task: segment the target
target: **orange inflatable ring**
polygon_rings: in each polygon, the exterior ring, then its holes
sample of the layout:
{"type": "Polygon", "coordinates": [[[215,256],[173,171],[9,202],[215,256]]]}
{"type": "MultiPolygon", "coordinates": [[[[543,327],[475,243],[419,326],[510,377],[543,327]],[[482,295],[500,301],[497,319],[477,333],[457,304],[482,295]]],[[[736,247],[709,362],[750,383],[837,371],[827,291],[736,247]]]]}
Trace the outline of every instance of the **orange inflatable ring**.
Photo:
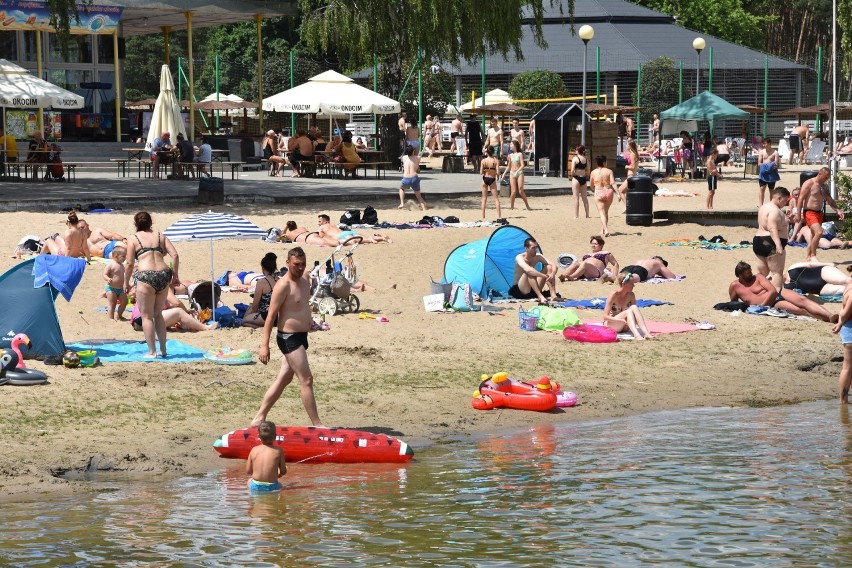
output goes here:
{"type": "Polygon", "coordinates": [[[486,374],[472,400],[473,409],[488,410],[496,408],[507,408],[536,411],[548,411],[554,408],[557,403],[556,391],[560,389],[559,385],[550,381],[549,377],[543,376],[534,384],[510,378],[506,373],[497,373],[489,379],[486,374]]]}
{"type": "Polygon", "coordinates": [[[569,326],[563,329],[563,335],[566,340],[573,340],[581,342],[602,343],[608,343],[617,341],[617,333],[612,329],[604,325],[578,324],[580,325],[569,326]]]}

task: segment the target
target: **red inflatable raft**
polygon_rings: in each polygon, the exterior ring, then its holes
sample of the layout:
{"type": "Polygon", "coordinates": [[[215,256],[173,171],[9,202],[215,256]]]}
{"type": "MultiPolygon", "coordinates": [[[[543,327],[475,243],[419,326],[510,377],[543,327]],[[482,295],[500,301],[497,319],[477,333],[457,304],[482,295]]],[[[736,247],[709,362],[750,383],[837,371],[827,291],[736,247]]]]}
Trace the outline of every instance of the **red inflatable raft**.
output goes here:
{"type": "Polygon", "coordinates": [[[498,373],[489,378],[485,374],[478,390],[474,394],[472,405],[474,409],[487,410],[500,407],[537,411],[547,411],[553,409],[557,403],[556,391],[560,390],[559,384],[551,384],[549,377],[541,377],[536,384],[529,383],[508,377],[507,373],[498,373]]]}
{"type": "MultiPolygon", "coordinates": [[[[408,444],[398,439],[382,434],[338,428],[314,427],[297,427],[277,426],[275,445],[283,448],[287,462],[331,463],[400,463],[410,461],[413,456],[413,450],[408,444]]],[[[252,448],[260,443],[256,427],[228,432],[216,440],[212,446],[222,457],[246,460],[252,448]]]]}

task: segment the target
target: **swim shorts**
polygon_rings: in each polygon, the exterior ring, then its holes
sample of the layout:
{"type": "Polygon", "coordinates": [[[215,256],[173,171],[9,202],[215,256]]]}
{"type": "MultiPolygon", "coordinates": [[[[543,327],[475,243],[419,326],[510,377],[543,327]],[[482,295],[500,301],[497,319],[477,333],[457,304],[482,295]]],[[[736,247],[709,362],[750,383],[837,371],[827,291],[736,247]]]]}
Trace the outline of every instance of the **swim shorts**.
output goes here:
{"type": "Polygon", "coordinates": [[[641,282],[647,281],[649,276],[648,272],[644,267],[637,265],[628,265],[621,269],[619,273],[630,273],[639,276],[641,282]]]}
{"type": "Polygon", "coordinates": [[[839,332],[841,343],[845,345],[852,343],[852,319],[843,324],[839,332]]]}
{"type": "MultiPolygon", "coordinates": [[[[777,251],[771,236],[766,235],[764,236],[755,236],[752,243],[753,251],[756,256],[764,258],[767,257],[776,252],[780,253],[782,251],[777,251]]],[[[789,240],[780,238],[782,249],[786,247],[789,240]]]]}
{"type": "Polygon", "coordinates": [[[289,333],[278,331],[276,337],[277,343],[279,348],[283,354],[291,353],[303,347],[306,351],[308,348],[308,337],[307,332],[297,332],[289,333]]]}
{"type": "Polygon", "coordinates": [[[120,241],[114,240],[108,243],[104,248],[103,253],[103,258],[109,259],[111,256],[111,254],[115,247],[120,241]]]}
{"type": "Polygon", "coordinates": [[[115,288],[108,285],[108,284],[106,285],[105,286],[105,292],[109,293],[110,292],[114,293],[116,296],[120,296],[123,294],[124,290],[119,288],[115,288]]]}
{"type": "Polygon", "coordinates": [[[806,225],[811,226],[815,224],[822,225],[824,218],[824,213],[820,211],[805,209],[803,213],[803,217],[806,225]]]}
{"type": "Polygon", "coordinates": [[[797,134],[789,134],[789,147],[791,151],[797,153],[801,151],[801,137],[797,134]]]}
{"type": "Polygon", "coordinates": [[[718,176],[713,175],[709,175],[707,178],[708,191],[713,192],[717,190],[718,182],[718,176]]]}
{"type": "Polygon", "coordinates": [[[341,243],[345,241],[354,237],[358,237],[359,235],[353,231],[341,231],[338,236],[338,239],[341,243]]]}
{"type": "Polygon", "coordinates": [[[533,299],[537,297],[534,291],[532,290],[528,293],[521,292],[516,283],[509,288],[508,293],[511,297],[518,299],[533,299]]]}
{"type": "Polygon", "coordinates": [[[278,481],[272,482],[264,482],[251,479],[249,483],[249,491],[258,491],[262,492],[267,491],[276,491],[281,489],[281,485],[278,481]]]}
{"type": "Polygon", "coordinates": [[[420,179],[418,175],[413,177],[403,177],[401,180],[401,189],[410,189],[416,192],[420,190],[420,179]]]}

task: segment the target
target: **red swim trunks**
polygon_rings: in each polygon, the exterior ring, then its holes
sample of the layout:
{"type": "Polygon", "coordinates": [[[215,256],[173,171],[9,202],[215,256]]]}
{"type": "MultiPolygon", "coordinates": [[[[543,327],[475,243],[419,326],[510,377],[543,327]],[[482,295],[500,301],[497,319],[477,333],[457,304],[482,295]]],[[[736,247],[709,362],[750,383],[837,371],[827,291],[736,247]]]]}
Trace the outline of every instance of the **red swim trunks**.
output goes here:
{"type": "Polygon", "coordinates": [[[823,221],[824,217],[824,213],[821,211],[808,210],[804,210],[804,221],[807,226],[811,226],[815,224],[821,225],[823,221]]]}

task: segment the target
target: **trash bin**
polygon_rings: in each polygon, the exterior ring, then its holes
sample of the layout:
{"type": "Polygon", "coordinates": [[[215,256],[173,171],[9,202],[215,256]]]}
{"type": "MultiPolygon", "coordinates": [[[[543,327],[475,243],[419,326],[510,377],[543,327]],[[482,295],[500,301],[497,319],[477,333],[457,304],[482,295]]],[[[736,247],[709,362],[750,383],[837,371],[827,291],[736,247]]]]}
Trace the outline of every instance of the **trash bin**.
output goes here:
{"type": "Polygon", "coordinates": [[[799,187],[801,187],[807,180],[815,177],[819,174],[819,170],[805,170],[800,173],[799,182],[799,187]]]}
{"type": "Polygon", "coordinates": [[[633,226],[651,226],[653,221],[653,186],[651,177],[642,175],[637,175],[628,179],[626,224],[633,226]]]}
{"type": "Polygon", "coordinates": [[[758,175],[759,171],[759,167],[757,161],[757,156],[751,156],[746,158],[745,167],[745,174],[758,175]]]}
{"type": "Polygon", "coordinates": [[[444,156],[442,166],[442,172],[447,173],[460,173],[464,172],[463,156],[451,155],[447,156],[444,156]]]}
{"type": "Polygon", "coordinates": [[[202,176],[199,181],[198,200],[198,204],[215,205],[220,205],[224,204],[224,182],[222,178],[214,177],[206,177],[202,176]]]}

